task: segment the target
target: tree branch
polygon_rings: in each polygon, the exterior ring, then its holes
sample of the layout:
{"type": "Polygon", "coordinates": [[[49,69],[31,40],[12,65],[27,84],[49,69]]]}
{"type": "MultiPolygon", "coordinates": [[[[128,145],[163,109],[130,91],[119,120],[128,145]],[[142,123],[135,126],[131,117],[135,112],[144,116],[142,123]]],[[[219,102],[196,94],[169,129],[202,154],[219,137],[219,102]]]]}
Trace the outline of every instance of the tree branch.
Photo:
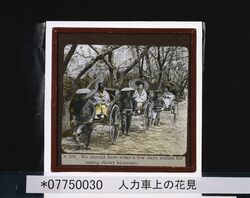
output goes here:
{"type": "Polygon", "coordinates": [[[126,69],[121,73],[126,74],[132,69],[133,69],[134,66],[138,64],[138,63],[145,55],[151,46],[149,46],[145,48],[137,59],[135,60],[134,61],[129,67],[126,68],[128,69],[126,69]]]}
{"type": "Polygon", "coordinates": [[[103,59],[106,55],[114,50],[119,48],[121,46],[113,46],[105,52],[101,54],[100,54],[96,57],[91,60],[78,75],[75,80],[74,83],[74,85],[76,85],[80,79],[94,64],[98,61],[103,59]]]}
{"type": "Polygon", "coordinates": [[[78,53],[80,52],[75,51],[77,52],[74,53],[84,58],[92,58],[92,56],[83,56],[85,55],[78,53]]]}
{"type": "Polygon", "coordinates": [[[167,49],[169,50],[167,50],[163,59],[162,65],[163,63],[164,65],[166,61],[170,51],[170,48],[167,49]]]}
{"type": "MultiPolygon", "coordinates": [[[[114,66],[110,63],[106,61],[105,56],[104,56],[102,60],[103,60],[106,65],[111,69],[114,69],[114,66]]],[[[91,45],[88,46],[95,51],[98,55],[101,53],[99,52],[91,45]]]]}

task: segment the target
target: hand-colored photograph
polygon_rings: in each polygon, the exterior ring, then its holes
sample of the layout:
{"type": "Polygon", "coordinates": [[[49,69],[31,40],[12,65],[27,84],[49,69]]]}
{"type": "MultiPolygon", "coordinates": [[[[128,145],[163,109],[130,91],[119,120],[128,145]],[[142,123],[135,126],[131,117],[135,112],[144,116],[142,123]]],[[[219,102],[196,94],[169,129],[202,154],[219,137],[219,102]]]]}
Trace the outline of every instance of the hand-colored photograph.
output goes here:
{"type": "Polygon", "coordinates": [[[147,45],[113,44],[84,44],[78,43],[67,44],[61,47],[62,55],[58,56],[61,64],[57,64],[59,77],[58,111],[59,115],[57,135],[59,165],[74,166],[111,166],[118,167],[122,166],[129,167],[175,167],[184,168],[190,166],[192,145],[190,117],[191,105],[190,97],[191,81],[191,47],[170,44],[160,45],[151,43],[147,45]]]}

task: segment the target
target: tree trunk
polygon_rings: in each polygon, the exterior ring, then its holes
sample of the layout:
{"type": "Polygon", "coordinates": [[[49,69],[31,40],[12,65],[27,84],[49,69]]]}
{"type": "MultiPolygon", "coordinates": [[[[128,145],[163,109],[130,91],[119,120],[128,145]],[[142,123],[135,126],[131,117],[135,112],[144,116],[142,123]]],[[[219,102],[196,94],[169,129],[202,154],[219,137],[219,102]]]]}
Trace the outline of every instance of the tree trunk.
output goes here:
{"type": "Polygon", "coordinates": [[[119,87],[118,84],[117,78],[118,80],[117,73],[117,68],[114,68],[111,74],[110,78],[112,81],[111,87],[114,88],[118,88],[119,87]]]}
{"type": "Polygon", "coordinates": [[[108,86],[111,87],[112,87],[114,83],[113,80],[113,68],[109,67],[109,71],[110,77],[108,81],[108,86]]]}
{"type": "Polygon", "coordinates": [[[169,83],[170,80],[170,68],[167,68],[166,71],[166,78],[169,83]]]}
{"type": "Polygon", "coordinates": [[[158,47],[157,50],[158,48],[157,53],[157,60],[159,67],[159,73],[160,71],[159,75],[158,80],[156,84],[155,89],[159,89],[158,90],[161,88],[162,78],[163,74],[162,76],[163,70],[163,64],[165,64],[161,62],[161,56],[160,49],[162,48],[158,47]]]}
{"type": "MultiPolygon", "coordinates": [[[[147,53],[145,56],[146,63],[146,67],[147,69],[145,70],[148,70],[148,76],[151,76],[149,77],[153,76],[153,74],[150,62],[149,54],[147,53]]],[[[152,84],[152,79],[151,82],[152,84]]]]}
{"type": "Polygon", "coordinates": [[[143,65],[144,59],[143,57],[139,64],[139,78],[141,78],[142,80],[143,76],[143,65]]]}
{"type": "Polygon", "coordinates": [[[188,79],[185,79],[182,83],[180,88],[179,91],[179,96],[183,96],[184,95],[184,91],[188,83],[188,79]]]}
{"type": "Polygon", "coordinates": [[[71,48],[65,58],[64,63],[64,74],[70,61],[72,56],[73,56],[74,53],[77,47],[76,43],[75,45],[74,43],[71,47],[71,48]]]}
{"type": "Polygon", "coordinates": [[[161,89],[162,82],[163,76],[163,72],[160,72],[158,81],[157,85],[159,86],[157,86],[158,90],[161,89]]]}

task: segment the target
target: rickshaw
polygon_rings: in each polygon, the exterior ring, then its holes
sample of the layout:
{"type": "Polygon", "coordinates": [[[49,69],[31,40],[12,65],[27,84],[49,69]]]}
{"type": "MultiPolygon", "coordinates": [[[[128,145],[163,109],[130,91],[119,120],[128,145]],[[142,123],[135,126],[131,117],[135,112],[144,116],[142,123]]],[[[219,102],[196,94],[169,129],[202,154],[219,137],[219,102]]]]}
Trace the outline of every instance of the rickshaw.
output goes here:
{"type": "Polygon", "coordinates": [[[166,106],[164,109],[164,111],[168,112],[172,115],[173,119],[171,121],[172,123],[176,123],[177,122],[178,114],[179,110],[178,112],[178,104],[179,102],[175,95],[174,93],[174,98],[170,100],[170,103],[167,108],[166,106]]]}
{"type": "Polygon", "coordinates": [[[147,91],[149,87],[148,83],[146,81],[139,78],[140,79],[134,79],[129,82],[129,87],[134,88],[132,89],[136,90],[138,86],[137,87],[137,82],[142,82],[143,84],[143,88],[145,91],[147,95],[147,99],[144,101],[142,106],[140,110],[140,113],[135,113],[134,116],[140,116],[142,117],[142,121],[143,131],[145,134],[146,132],[149,128],[152,115],[152,110],[151,108],[152,104],[148,95],[147,91]]]}
{"type": "MultiPolygon", "coordinates": [[[[108,92],[111,100],[108,110],[108,114],[107,118],[98,118],[94,119],[93,123],[107,125],[109,126],[109,131],[110,143],[115,144],[121,132],[121,120],[122,118],[120,110],[120,90],[118,90],[111,88],[104,89],[108,92]]],[[[142,121],[143,131],[144,133],[148,130],[149,126],[150,118],[151,114],[150,111],[151,103],[148,101],[146,101],[141,110],[140,114],[135,113],[131,116],[140,116],[142,117],[142,121]]]]}
{"type": "MultiPolygon", "coordinates": [[[[93,124],[99,124],[107,126],[108,124],[109,128],[109,137],[111,144],[115,144],[118,138],[121,131],[121,120],[122,118],[120,110],[120,91],[119,89],[109,88],[105,88],[105,89],[108,93],[110,97],[110,103],[108,107],[108,116],[103,118],[101,117],[97,117],[93,120],[93,124]]],[[[142,116],[142,120],[143,132],[147,132],[145,131],[148,130],[149,126],[150,116],[151,116],[150,109],[151,103],[148,101],[146,101],[141,110],[140,114],[132,114],[135,116],[142,116]]],[[[95,80],[89,84],[88,88],[92,90],[90,95],[94,95],[97,89],[97,84],[102,80],[98,79],[95,80]]],[[[94,100],[93,97],[90,99],[94,100]]]]}
{"type": "Polygon", "coordinates": [[[121,115],[119,105],[119,92],[114,89],[108,88],[104,89],[108,92],[111,101],[108,107],[108,116],[105,118],[100,117],[98,118],[96,117],[93,122],[95,124],[99,124],[108,125],[109,127],[109,133],[110,141],[113,145],[116,142],[120,133],[121,125],[121,115]]]}
{"type": "MultiPolygon", "coordinates": [[[[107,126],[108,124],[109,130],[109,138],[111,143],[113,144],[116,142],[120,132],[121,124],[121,118],[119,104],[119,96],[118,92],[114,89],[110,89],[106,88],[105,90],[107,91],[110,97],[110,103],[108,107],[108,116],[106,117],[95,117],[93,120],[93,124],[99,124],[107,126]]],[[[92,100],[95,105],[95,101],[93,97],[95,94],[97,90],[97,84],[102,81],[102,78],[97,78],[91,82],[87,87],[91,91],[88,95],[89,100],[92,100]]],[[[71,126],[72,129],[77,125],[75,124],[71,126]]],[[[81,134],[84,135],[84,133],[81,134]]]]}

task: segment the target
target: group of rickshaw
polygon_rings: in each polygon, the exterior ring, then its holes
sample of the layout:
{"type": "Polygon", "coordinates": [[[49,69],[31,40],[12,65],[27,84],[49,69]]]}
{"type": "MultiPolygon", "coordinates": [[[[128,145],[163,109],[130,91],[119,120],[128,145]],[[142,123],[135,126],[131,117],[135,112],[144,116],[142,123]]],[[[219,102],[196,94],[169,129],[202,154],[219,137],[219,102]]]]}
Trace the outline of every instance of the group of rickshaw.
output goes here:
{"type": "MultiPolygon", "coordinates": [[[[107,115],[105,118],[100,116],[96,117],[95,118],[93,122],[93,123],[97,123],[101,124],[108,125],[109,129],[109,134],[110,140],[112,144],[115,144],[117,140],[120,135],[122,122],[122,114],[120,106],[121,94],[122,89],[106,88],[105,89],[109,95],[110,99],[110,103],[108,108],[107,115]]],[[[144,84],[144,88],[147,94],[147,98],[139,108],[130,115],[134,116],[132,117],[137,116],[141,117],[142,125],[142,130],[145,134],[149,128],[153,125],[152,121],[153,117],[152,110],[152,97],[154,90],[150,90],[149,91],[147,82],[143,80],[144,84]]],[[[175,97],[174,96],[171,100],[170,104],[166,107],[162,108],[162,111],[168,111],[172,116],[172,121],[174,124],[177,120],[178,114],[178,103],[175,99],[175,97]]],[[[141,81],[143,81],[140,79],[134,79],[134,80],[130,82],[128,87],[131,87],[131,90],[136,90],[136,82],[141,81]]],[[[167,96],[163,96],[161,97],[165,97],[167,96]]]]}

